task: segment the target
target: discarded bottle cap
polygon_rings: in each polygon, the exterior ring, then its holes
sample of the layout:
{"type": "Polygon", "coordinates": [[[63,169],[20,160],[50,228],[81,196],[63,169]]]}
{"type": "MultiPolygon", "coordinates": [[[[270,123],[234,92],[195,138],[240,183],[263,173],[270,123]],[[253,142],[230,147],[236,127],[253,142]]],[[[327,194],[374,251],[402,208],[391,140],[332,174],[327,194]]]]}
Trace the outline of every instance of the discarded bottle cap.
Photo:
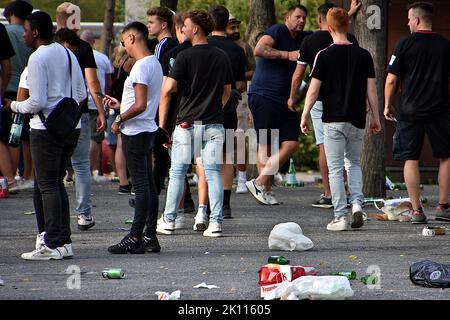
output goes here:
{"type": "Polygon", "coordinates": [[[103,268],[102,274],[103,278],[108,279],[123,279],[124,277],[124,273],[122,269],[120,268],[105,268],[104,270],[103,268]]]}

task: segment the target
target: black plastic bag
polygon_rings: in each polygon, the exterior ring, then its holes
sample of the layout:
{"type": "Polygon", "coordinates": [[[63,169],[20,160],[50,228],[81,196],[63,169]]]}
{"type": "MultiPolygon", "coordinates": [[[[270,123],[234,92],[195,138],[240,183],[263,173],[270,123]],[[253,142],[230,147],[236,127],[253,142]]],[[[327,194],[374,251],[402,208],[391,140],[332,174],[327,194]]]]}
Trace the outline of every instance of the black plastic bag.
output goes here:
{"type": "Polygon", "coordinates": [[[415,284],[420,285],[427,287],[431,287],[444,288],[450,287],[450,265],[441,264],[429,260],[425,260],[420,262],[415,263],[410,266],[410,277],[411,281],[415,284]]]}

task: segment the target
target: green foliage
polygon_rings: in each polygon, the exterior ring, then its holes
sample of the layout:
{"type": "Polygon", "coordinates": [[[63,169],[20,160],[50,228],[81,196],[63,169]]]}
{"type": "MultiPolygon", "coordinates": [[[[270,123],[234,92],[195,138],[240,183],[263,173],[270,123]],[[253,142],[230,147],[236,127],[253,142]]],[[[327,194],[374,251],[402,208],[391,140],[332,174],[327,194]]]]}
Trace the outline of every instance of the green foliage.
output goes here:
{"type": "MultiPolygon", "coordinates": [[[[74,0],[76,1],[69,1],[80,6],[81,12],[81,16],[82,22],[103,22],[104,17],[105,5],[105,0],[74,0]]],[[[35,9],[47,12],[51,16],[53,21],[55,21],[56,10],[57,6],[65,1],[59,0],[33,0],[32,3],[35,9]]],[[[124,17],[123,10],[123,0],[116,0],[116,21],[123,21],[124,17]]],[[[4,7],[12,0],[0,0],[0,7],[4,7]]]]}

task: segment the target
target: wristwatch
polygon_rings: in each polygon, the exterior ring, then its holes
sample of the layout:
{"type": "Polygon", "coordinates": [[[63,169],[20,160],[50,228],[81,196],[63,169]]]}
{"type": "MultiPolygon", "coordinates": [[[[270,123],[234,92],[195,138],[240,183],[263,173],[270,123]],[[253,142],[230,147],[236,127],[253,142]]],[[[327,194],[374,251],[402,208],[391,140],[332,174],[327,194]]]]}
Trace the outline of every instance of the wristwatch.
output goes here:
{"type": "Polygon", "coordinates": [[[122,119],[120,114],[118,115],[117,115],[114,121],[119,127],[122,123],[122,119]]]}

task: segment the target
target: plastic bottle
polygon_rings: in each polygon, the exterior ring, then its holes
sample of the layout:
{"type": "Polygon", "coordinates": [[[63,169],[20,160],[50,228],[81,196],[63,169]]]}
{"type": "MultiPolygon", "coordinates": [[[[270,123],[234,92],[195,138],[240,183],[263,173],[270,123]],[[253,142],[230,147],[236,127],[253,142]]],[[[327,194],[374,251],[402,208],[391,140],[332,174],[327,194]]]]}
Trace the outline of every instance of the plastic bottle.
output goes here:
{"type": "Polygon", "coordinates": [[[296,178],[296,173],[295,168],[294,161],[291,157],[290,159],[290,163],[287,175],[287,180],[285,186],[288,187],[296,187],[298,186],[298,182],[296,178]]]}
{"type": "Polygon", "coordinates": [[[274,264],[285,265],[289,264],[290,262],[289,260],[282,256],[270,256],[268,259],[268,263],[270,264],[274,264]]]}
{"type": "Polygon", "coordinates": [[[24,122],[24,115],[19,113],[15,113],[14,119],[13,123],[11,127],[9,140],[9,144],[13,146],[18,146],[20,142],[20,139],[24,122]]]}

